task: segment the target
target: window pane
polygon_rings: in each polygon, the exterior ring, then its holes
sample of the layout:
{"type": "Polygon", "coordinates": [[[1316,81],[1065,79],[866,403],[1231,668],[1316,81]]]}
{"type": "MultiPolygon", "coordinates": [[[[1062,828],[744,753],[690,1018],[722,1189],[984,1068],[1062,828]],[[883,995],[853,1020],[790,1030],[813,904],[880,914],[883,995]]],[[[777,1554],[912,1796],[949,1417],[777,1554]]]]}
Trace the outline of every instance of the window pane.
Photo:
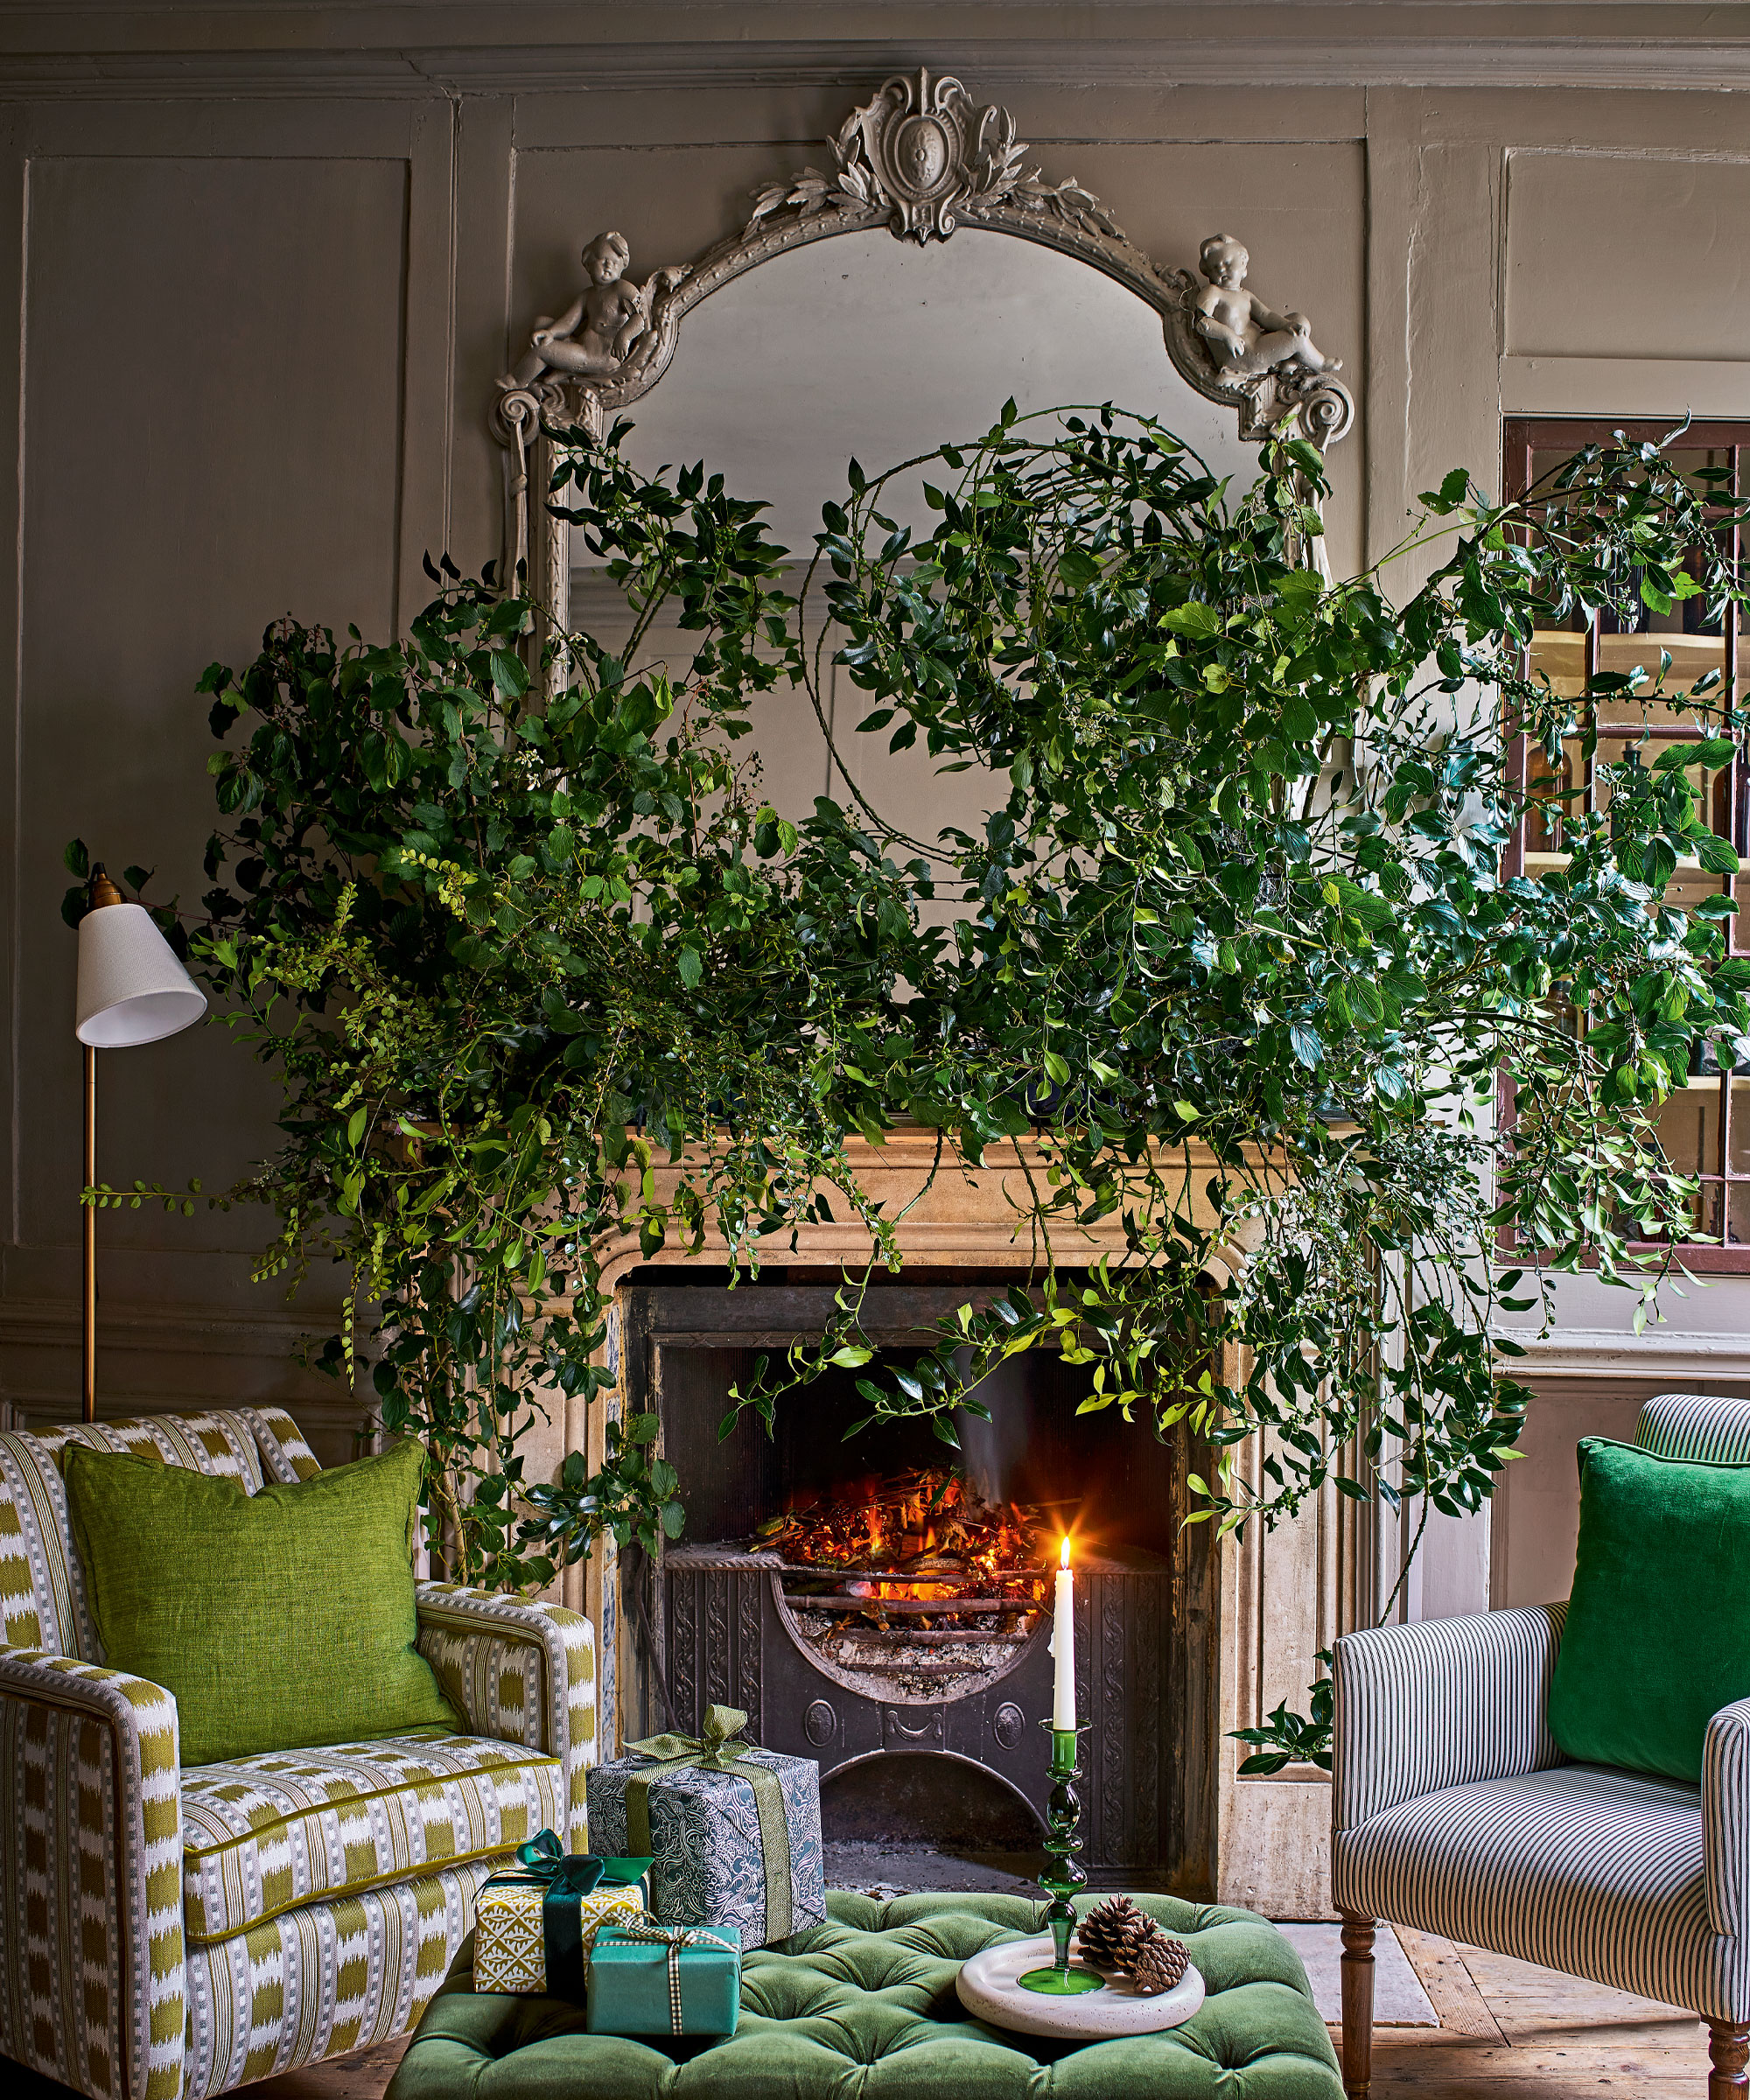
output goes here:
{"type": "MultiPolygon", "coordinates": [[[[1653,766],[1673,743],[1698,741],[1717,732],[1701,710],[1722,704],[1733,661],[1733,635],[1702,598],[1676,598],[1666,612],[1648,606],[1641,593],[1642,574],[1630,565],[1618,578],[1620,606],[1590,617],[1580,608],[1538,619],[1529,654],[1530,672],[1545,676],[1557,698],[1581,700],[1588,671],[1639,676],[1629,688],[1599,696],[1590,726],[1594,754],[1587,763],[1586,720],[1552,752],[1522,744],[1519,778],[1528,805],[1516,844],[1517,864],[1533,879],[1564,867],[1578,816],[1608,814],[1611,792],[1605,773],[1612,766],[1653,766]]],[[[1664,1105],[1656,1121],[1659,1140],[1673,1166],[1686,1175],[1705,1177],[1693,1202],[1691,1230],[1750,1250],[1750,1072],[1725,1082],[1711,1059],[1698,1055],[1694,1077],[1664,1105]],[[1732,1085],[1729,1116],[1723,1088],[1732,1085]]],[[[1670,902],[1692,909],[1725,892],[1737,899],[1742,923],[1728,921],[1730,946],[1750,952],[1750,780],[1742,753],[1722,766],[1684,769],[1704,822],[1745,858],[1745,872],[1737,878],[1710,873],[1693,852],[1681,861],[1665,892],[1670,902]]],[[[1714,447],[1692,444],[1664,454],[1718,514],[1732,506],[1732,475],[1742,475],[1733,426],[1713,425],[1706,434],[1724,430],[1732,442],[1714,447]]],[[[1530,445],[1531,482],[1537,485],[1588,444],[1611,444],[1617,425],[1601,421],[1563,427],[1556,444],[1530,445]]],[[[1533,430],[1516,424],[1508,430],[1508,458],[1524,463],[1533,430]]],[[[1563,494],[1576,524],[1583,522],[1591,500],[1583,482],[1563,494]]],[[[1623,1218],[1617,1228],[1639,1237],[1639,1222],[1623,1218]]],[[[1656,433],[1631,428],[1630,441],[1656,433]]],[[[1546,424],[1535,435],[1554,435],[1546,424]]]]}

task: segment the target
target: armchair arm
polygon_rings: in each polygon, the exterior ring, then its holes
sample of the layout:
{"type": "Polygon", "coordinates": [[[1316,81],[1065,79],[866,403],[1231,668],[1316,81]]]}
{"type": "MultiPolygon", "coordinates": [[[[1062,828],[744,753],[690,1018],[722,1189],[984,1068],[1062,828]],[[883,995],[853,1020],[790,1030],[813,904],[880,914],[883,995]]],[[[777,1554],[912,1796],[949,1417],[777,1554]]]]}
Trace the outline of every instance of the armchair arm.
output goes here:
{"type": "Polygon", "coordinates": [[[574,1851],[587,1846],[586,1773],[597,1760],[593,1630],[587,1618],[558,1606],[438,1582],[416,1585],[419,1630],[416,1644],[474,1732],[545,1752],[559,1759],[566,1773],[570,1828],[564,1835],[574,1851]]]}
{"type": "Polygon", "coordinates": [[[0,1982],[0,2053],[85,2091],[139,2100],[177,2100],[182,2090],[185,2042],[183,1908],[178,1712],[172,1694],[146,1680],[71,1658],[24,1648],[0,1648],[0,1940],[6,1973],[0,1982]]]}
{"type": "Polygon", "coordinates": [[[1711,1718],[1704,1736],[1701,1788],[1704,1872],[1710,1925],[1716,1933],[1732,1937],[1750,1937],[1750,1698],[1723,1707],[1711,1718]]]}
{"type": "Polygon", "coordinates": [[[1335,1648],[1333,1828],[1338,1831],[1355,1828],[1405,1800],[1454,1785],[1529,1773],[1563,1762],[1547,1722],[1549,1690],[1567,1606],[1564,1604],[1376,1628],[1343,1635],[1335,1648]]]}

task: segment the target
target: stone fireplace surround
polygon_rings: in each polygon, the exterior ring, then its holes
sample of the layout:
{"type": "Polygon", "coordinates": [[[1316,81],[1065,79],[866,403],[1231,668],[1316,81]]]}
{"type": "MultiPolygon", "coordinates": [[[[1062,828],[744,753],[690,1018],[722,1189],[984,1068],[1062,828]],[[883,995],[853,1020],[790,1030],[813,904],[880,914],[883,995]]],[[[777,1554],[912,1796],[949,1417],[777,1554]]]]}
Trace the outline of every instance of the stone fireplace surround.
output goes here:
{"type": "MultiPolygon", "coordinates": [[[[1161,1625],[1157,1761],[1159,1850],[1152,1879],[1189,1887],[1200,1879],[1214,1896],[1285,1917],[1328,1917],[1328,1779],[1312,1767],[1241,1779],[1233,1729],[1257,1725],[1281,1699],[1303,1708],[1317,1653],[1349,1625],[1371,1621],[1372,1511],[1326,1492],[1292,1521],[1212,1542],[1208,1524],[1193,1528],[1209,1564],[1200,1577],[1181,1558],[1161,1625]]],[[[884,1284],[942,1295],[947,1306],[976,1293],[954,1279],[1025,1276],[1030,1250],[1015,1228],[1026,1191],[1023,1160],[1036,1174],[1042,1162],[1026,1140],[994,1148],[976,1172],[946,1154],[927,1189],[938,1147],[934,1131],[902,1126],[879,1149],[854,1139],[850,1151],[860,1185],[897,1216],[905,1269],[884,1284]]],[[[607,1266],[617,1299],[606,1349],[620,1378],[618,1396],[591,1409],[554,1395],[549,1451],[530,1440],[530,1474],[575,1447],[599,1464],[608,1410],[701,1373],[718,1384],[710,1433],[721,1411],[721,1376],[707,1362],[712,1352],[805,1330],[783,1318],[769,1326],[772,1301],[756,1311],[748,1283],[732,1292],[684,1287],[699,1265],[666,1250],[649,1264],[628,1243],[607,1266]],[[709,1310],[680,1321],[676,1298],[709,1310]]],[[[663,1724],[651,1674],[671,1583],[610,1550],[564,1576],[564,1600],[589,1613],[598,1628],[604,1754],[663,1724]]],[[[915,1759],[920,1724],[933,1732],[926,1754],[967,1755],[948,1735],[973,1719],[942,1712],[940,1745],[928,1709],[897,1704],[877,1746],[870,1726],[828,1686],[800,1704],[803,1718],[816,1696],[835,1709],[833,1743],[796,1746],[858,1768],[841,1781],[844,1819],[942,1814],[942,1790],[898,1788],[878,1760],[901,1746],[915,1759]]],[[[860,1273],[868,1249],[856,1225],[812,1224],[761,1273],[764,1288],[831,1292],[842,1266],[860,1273]]],[[[997,1710],[1007,1704],[1020,1712],[1023,1740],[1046,1710],[1049,1679],[1032,1654],[984,1695],[984,1747],[974,1761],[1001,1776],[997,1710]]],[[[1058,1242],[1059,1264],[1077,1266],[1122,1249],[1122,1223],[1110,1221],[1058,1242]]],[[[710,1579],[737,1582],[732,1617],[773,1611],[769,1572],[718,1570],[710,1579]]],[[[1004,1797],[981,1778],[946,1797],[961,1818],[1004,1797]]],[[[1193,1151],[1186,1163],[1187,1206],[1195,1212],[1213,1162],[1193,1151]]],[[[1025,1830],[1024,1809],[988,1824],[998,1836],[1025,1830]]],[[[1255,1440],[1239,1448],[1239,1466],[1255,1476],[1263,1459],[1255,1440]]],[[[783,1628],[761,1619],[760,1646],[782,1639],[783,1628]]],[[[686,1544],[716,1544],[690,1521],[686,1544]]],[[[681,1492],[696,1496],[705,1474],[697,1467],[681,1492]]],[[[1093,1665],[1091,1620],[1078,1650],[1093,1665]]],[[[743,1668],[732,1639],[728,1678],[743,1668]]],[[[658,1194],[676,1172],[657,1165],[658,1194]]],[[[1011,1765],[1012,1795],[1027,1793],[1011,1765]]],[[[1146,1427],[1129,1433],[1153,1448],[1146,1427]]]]}

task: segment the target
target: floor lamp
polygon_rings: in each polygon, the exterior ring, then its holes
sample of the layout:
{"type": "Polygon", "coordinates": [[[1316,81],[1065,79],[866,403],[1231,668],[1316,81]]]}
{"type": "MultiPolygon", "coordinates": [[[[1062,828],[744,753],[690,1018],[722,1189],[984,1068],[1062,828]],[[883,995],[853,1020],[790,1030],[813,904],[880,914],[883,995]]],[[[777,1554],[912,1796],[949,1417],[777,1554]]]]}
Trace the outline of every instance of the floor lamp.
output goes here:
{"type": "MultiPolygon", "coordinates": [[[[98,864],[90,872],[87,914],[80,920],[75,1034],[84,1047],[84,1187],[96,1185],[96,1096],[97,1050],[144,1045],[175,1033],[202,1017],[206,1003],[144,907],[127,901],[98,864]]],[[[95,1420],[96,1208],[86,1202],[83,1211],[83,1421],[95,1420]]]]}

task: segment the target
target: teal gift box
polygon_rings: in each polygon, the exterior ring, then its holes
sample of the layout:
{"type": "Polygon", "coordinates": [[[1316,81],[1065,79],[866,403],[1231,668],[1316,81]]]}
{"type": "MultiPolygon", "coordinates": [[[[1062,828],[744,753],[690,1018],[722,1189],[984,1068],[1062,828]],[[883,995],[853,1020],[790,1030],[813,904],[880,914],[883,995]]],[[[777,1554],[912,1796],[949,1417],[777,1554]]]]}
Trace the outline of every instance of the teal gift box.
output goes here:
{"type": "Polygon", "coordinates": [[[736,2029],[739,2007],[741,1952],[739,1932],[732,1927],[668,1927],[648,1916],[641,1924],[604,1923],[595,1936],[590,1956],[587,1995],[587,2032],[596,2034],[732,2036],[736,2029]]]}

